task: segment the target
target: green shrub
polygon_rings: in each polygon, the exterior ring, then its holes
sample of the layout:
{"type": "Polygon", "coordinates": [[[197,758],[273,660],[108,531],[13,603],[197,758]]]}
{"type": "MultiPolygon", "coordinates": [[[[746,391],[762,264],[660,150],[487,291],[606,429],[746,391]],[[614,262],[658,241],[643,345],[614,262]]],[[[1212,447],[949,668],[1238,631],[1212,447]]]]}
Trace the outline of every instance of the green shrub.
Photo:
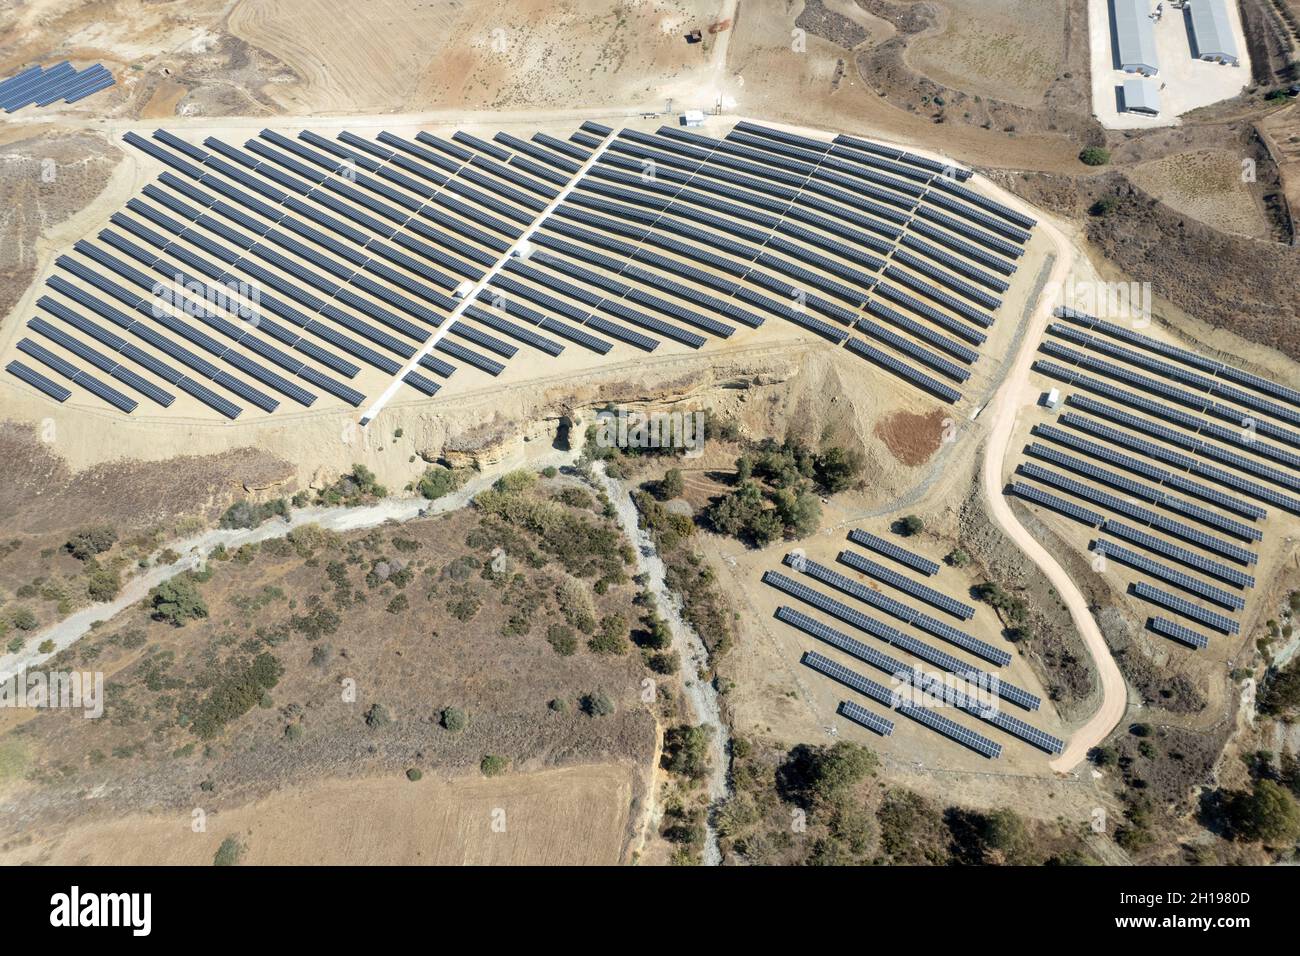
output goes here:
{"type": "Polygon", "coordinates": [[[238,864],[244,853],[245,849],[236,836],[232,834],[226,837],[220,845],[214,856],[213,866],[233,866],[238,864]]]}
{"type": "Polygon", "coordinates": [[[482,774],[487,777],[494,777],[503,774],[508,767],[508,762],[506,758],[495,755],[485,755],[480,762],[480,769],[482,774]]]}
{"type": "Polygon", "coordinates": [[[458,732],[464,729],[467,724],[467,716],[465,712],[459,708],[453,707],[447,707],[442,710],[440,717],[440,721],[442,726],[449,731],[454,732],[458,732]]]}
{"type": "Polygon", "coordinates": [[[1101,147],[1086,147],[1080,152],[1079,157],[1080,161],[1089,166],[1100,166],[1108,164],[1111,159],[1109,151],[1101,147]]]}

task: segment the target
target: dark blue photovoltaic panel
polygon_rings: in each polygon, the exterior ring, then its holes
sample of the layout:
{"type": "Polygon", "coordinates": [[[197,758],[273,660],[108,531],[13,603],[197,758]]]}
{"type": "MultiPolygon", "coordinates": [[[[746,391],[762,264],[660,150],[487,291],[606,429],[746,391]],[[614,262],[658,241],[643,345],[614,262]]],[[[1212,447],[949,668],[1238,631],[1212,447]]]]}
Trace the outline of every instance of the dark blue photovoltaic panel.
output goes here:
{"type": "Polygon", "coordinates": [[[922,557],[903,547],[864,531],[855,529],[848,534],[849,540],[910,567],[928,576],[935,574],[939,569],[938,563],[922,557]]]}
{"type": "Polygon", "coordinates": [[[1152,631],[1178,641],[1195,649],[1203,649],[1208,647],[1209,639],[1204,635],[1198,633],[1184,626],[1160,617],[1153,617],[1148,621],[1148,625],[1152,631]]]}
{"type": "Polygon", "coordinates": [[[6,371],[49,396],[59,402],[64,402],[73,394],[64,387],[59,385],[17,360],[12,360],[6,367],[6,371]]]}

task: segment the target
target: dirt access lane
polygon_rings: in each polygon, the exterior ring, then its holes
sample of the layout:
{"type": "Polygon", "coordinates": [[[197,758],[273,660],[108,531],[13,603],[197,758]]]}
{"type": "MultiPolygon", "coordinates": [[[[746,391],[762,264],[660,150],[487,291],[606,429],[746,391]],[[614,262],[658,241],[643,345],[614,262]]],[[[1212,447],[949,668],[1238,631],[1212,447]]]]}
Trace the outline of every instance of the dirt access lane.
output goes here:
{"type": "MultiPolygon", "coordinates": [[[[1002,491],[1002,466],[1011,450],[1011,441],[1020,410],[1035,403],[1035,390],[1029,385],[1029,374],[1036,350],[1051,316],[1056,290],[1062,288],[1075,263],[1075,251],[1068,238],[1049,222],[1040,220],[1039,227],[1054,241],[1056,261],[1029,324],[1009,374],[986,408],[992,419],[981,470],[983,491],[990,516],[1044,573],[1066,605],[1092,659],[1100,681],[1102,700],[1098,710],[1072,735],[1062,754],[1048,765],[1056,772],[1067,773],[1084,760],[1091,749],[1101,743],[1123,717],[1128,702],[1125,682],[1081,591],[1049,551],[1018,521],[1002,491]]],[[[1029,215],[1038,215],[1037,211],[1002,190],[1001,201],[1029,215]]]]}

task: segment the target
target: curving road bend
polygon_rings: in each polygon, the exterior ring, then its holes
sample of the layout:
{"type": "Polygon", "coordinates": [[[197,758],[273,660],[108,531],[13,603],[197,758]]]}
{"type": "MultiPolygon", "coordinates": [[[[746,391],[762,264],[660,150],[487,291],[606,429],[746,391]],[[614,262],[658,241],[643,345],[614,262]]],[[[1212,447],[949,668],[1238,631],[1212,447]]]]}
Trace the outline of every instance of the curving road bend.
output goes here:
{"type": "Polygon", "coordinates": [[[1068,773],[1085,759],[1090,749],[1100,744],[1123,717],[1127,704],[1127,687],[1081,591],[1061,565],[1017,519],[1002,491],[1002,466],[1009,452],[1020,410],[1036,401],[1028,379],[1036,348],[1051,317],[1055,290],[1062,288],[1074,264],[1075,252],[1068,238],[1052,224],[1041,219],[1041,214],[1001,189],[1001,201],[1041,220],[1038,227],[1053,240],[1057,260],[1026,328],[1020,350],[1006,378],[984,411],[992,419],[982,464],[982,488],[990,516],[1042,571],[1065,603],[1091,657],[1100,682],[1102,699],[1099,709],[1071,736],[1062,754],[1048,765],[1056,772],[1068,773]]]}

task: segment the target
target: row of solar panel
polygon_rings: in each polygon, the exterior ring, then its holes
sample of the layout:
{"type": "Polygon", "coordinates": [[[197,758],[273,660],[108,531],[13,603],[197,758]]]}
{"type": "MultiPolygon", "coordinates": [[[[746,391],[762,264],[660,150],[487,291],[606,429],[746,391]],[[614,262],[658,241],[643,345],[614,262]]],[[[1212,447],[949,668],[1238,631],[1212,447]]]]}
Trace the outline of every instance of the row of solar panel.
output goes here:
{"type": "Polygon", "coordinates": [[[1221,396],[1252,409],[1293,424],[1300,424],[1300,411],[1226,384],[1219,380],[1190,371],[1177,364],[1152,358],[1138,351],[1090,335],[1060,323],[1051,323],[1047,329],[1050,333],[1077,343],[1092,351],[1099,352],[1206,392],[1213,396],[1221,396]]]}
{"type": "MultiPolygon", "coordinates": [[[[1232,465],[1245,472],[1294,490],[1300,487],[1300,479],[1294,474],[1248,458],[1238,453],[1087,397],[1072,394],[1069,399],[1070,405],[1154,437],[1203,457],[1232,465]]],[[[1293,468],[1300,467],[1300,457],[1253,438],[1248,430],[1234,430],[1222,429],[1221,437],[1256,454],[1276,460],[1293,468]]],[[[1155,414],[1160,413],[1159,404],[1136,398],[1134,405],[1155,414]]],[[[1214,426],[1203,426],[1201,433],[1208,433],[1214,426]]]]}
{"type": "Polygon", "coordinates": [[[938,161],[915,157],[907,164],[881,158],[870,146],[879,149],[878,145],[847,136],[837,136],[831,145],[806,139],[798,144],[777,140],[781,145],[776,145],[772,136],[764,143],[760,129],[738,125],[727,139],[754,143],[819,165],[834,164],[834,157],[851,159],[853,163],[883,171],[923,185],[910,187],[895,180],[891,188],[953,209],[965,217],[1007,237],[1023,242],[1029,238],[1024,229],[1032,229],[1037,221],[957,183],[946,173],[950,169],[938,161]],[[921,161],[931,167],[928,172],[912,168],[921,161]],[[981,210],[996,214],[991,216],[981,210]]]}
{"type": "Polygon", "coordinates": [[[1258,541],[1262,539],[1262,531],[1256,527],[1245,524],[1165,492],[1161,489],[1132,479],[1037,442],[1033,442],[1024,449],[1028,455],[1065,467],[1076,473],[1121,490],[1141,500],[1148,501],[1193,518],[1210,527],[1214,527],[1247,541],[1258,541]]]}
{"type": "Polygon", "coordinates": [[[1121,326],[1067,307],[1057,307],[1054,313],[1057,317],[1064,318],[1090,329],[1138,346],[1142,349],[1156,353],[1213,374],[1218,379],[1223,379],[1247,386],[1262,394],[1281,399],[1300,408],[1300,390],[1285,386],[1186,349],[1179,348],[1121,326]]]}
{"type": "MultiPolygon", "coordinates": [[[[988,693],[988,688],[978,687],[962,689],[890,657],[795,610],[782,606],[775,612],[778,619],[888,674],[894,682],[894,701],[906,700],[896,685],[906,683],[927,698],[944,705],[951,705],[998,727],[1052,754],[1061,752],[1064,746],[1062,741],[1035,728],[1023,721],[1002,712],[988,693]]],[[[889,705],[889,700],[875,697],[880,702],[889,705]]],[[[815,656],[825,661],[821,654],[815,656]]]]}
{"type": "Polygon", "coordinates": [[[934,575],[939,569],[939,564],[898,545],[859,529],[849,531],[848,537],[850,541],[868,548],[928,576],[934,575]]]}
{"type": "MultiPolygon", "coordinates": [[[[864,194],[911,210],[915,205],[915,200],[880,190],[826,169],[825,157],[800,160],[771,155],[775,148],[772,143],[734,131],[721,141],[666,127],[660,129],[657,138],[627,130],[621,135],[645,144],[675,151],[699,160],[712,160],[730,164],[718,154],[728,153],[762,161],[764,178],[781,178],[780,173],[785,172],[784,182],[805,189],[811,189],[896,224],[884,234],[896,241],[899,234],[897,226],[908,222],[908,213],[860,197],[864,194]],[[684,146],[682,141],[694,143],[699,149],[684,146]]],[[[948,216],[938,209],[923,205],[915,213],[979,244],[1014,258],[1022,254],[1020,247],[948,216]]],[[[987,220],[983,215],[946,197],[940,197],[945,205],[976,219],[987,220]]],[[[859,166],[841,164],[838,168],[849,168],[856,177],[871,176],[859,166]]],[[[894,181],[888,185],[899,192],[911,192],[894,181]]],[[[879,225],[869,220],[857,223],[869,229],[879,225]]],[[[1016,236],[1028,236],[1015,229],[1016,236]]]]}
{"type": "Polygon", "coordinates": [[[1145,458],[1136,458],[1115,450],[1111,446],[1093,442],[1056,427],[1047,425],[1034,425],[1033,434],[1082,452],[1098,459],[1151,479],[1162,485],[1190,494],[1252,520],[1258,520],[1267,516],[1266,509],[1153,464],[1145,458]]]}
{"type": "MultiPolygon", "coordinates": [[[[1073,384],[1179,425],[1195,433],[1215,438],[1292,467],[1300,466],[1300,455],[1260,440],[1255,433],[1266,432],[1289,435],[1288,430],[1279,430],[1248,417],[1241,419],[1239,427],[1228,428],[1103,381],[1069,370],[1061,370],[1073,384]]],[[[1200,454],[1237,465],[1245,470],[1268,467],[1212,444],[1153,423],[1141,426],[1148,432],[1200,454]]],[[[1078,359],[1080,354],[1052,342],[1044,342],[1043,351],[1071,361],[1078,359]]],[[[1276,482],[1293,487],[1300,485],[1300,480],[1285,475],[1276,482]]],[[[1221,418],[1229,415],[1224,406],[1211,406],[1221,418]]],[[[1061,368],[1053,363],[1044,363],[1044,369],[1061,368]]],[[[1132,421],[1143,421],[1129,416],[1132,421]]]]}
{"type": "Polygon", "coordinates": [[[1195,474],[1293,512],[1300,514],[1300,499],[1292,497],[1235,473],[1218,468],[1201,459],[1183,454],[1076,413],[1070,412],[1061,415],[1059,420],[1070,427],[1113,442],[1116,446],[1147,455],[1153,460],[1175,465],[1195,474]]]}
{"type": "Polygon", "coordinates": [[[66,60],[48,69],[36,65],[28,68],[0,83],[0,106],[9,114],[28,105],[45,107],[61,99],[70,104],[115,84],[114,77],[108,69],[98,63],[79,71],[66,60]]]}
{"type": "Polygon", "coordinates": [[[1229,609],[1239,611],[1244,609],[1245,603],[1241,597],[1154,561],[1146,557],[1112,542],[1098,540],[1092,544],[1092,549],[1097,555],[1115,559],[1130,566],[1229,609]]]}
{"type": "Polygon", "coordinates": [[[982,687],[992,689],[998,696],[1027,710],[1036,710],[1042,705],[1039,698],[984,671],[952,655],[931,646],[777,572],[768,570],[763,576],[763,582],[780,590],[914,656],[982,687]]]}
{"type": "MultiPolygon", "coordinates": [[[[1079,367],[1102,373],[1111,378],[1136,387],[1144,391],[1161,396],[1200,413],[1226,421],[1259,434],[1275,437],[1295,447],[1300,447],[1300,433],[1257,418],[1246,412],[1212,401],[1210,397],[1200,395],[1068,348],[1050,340],[1041,344],[1042,351],[1073,362],[1079,367]]],[[[1079,383],[1096,381],[1076,374],[1075,378],[1079,383]]]]}
{"type": "Polygon", "coordinates": [[[1090,503],[1139,521],[1243,564],[1255,564],[1258,559],[1255,553],[1169,518],[1128,500],[1051,471],[1031,462],[1024,462],[1018,468],[1018,473],[1065,492],[1090,503]]]}
{"type": "Polygon", "coordinates": [[[806,652],[802,660],[806,665],[893,709],[965,745],[986,757],[993,758],[1000,756],[1001,746],[993,741],[966,728],[928,708],[918,706],[904,700],[899,691],[886,688],[814,652],[806,652]]]}
{"type": "Polygon", "coordinates": [[[841,553],[842,559],[855,569],[944,611],[963,621],[968,620],[974,615],[974,608],[970,605],[945,595],[934,589],[916,582],[869,559],[851,552],[846,551],[841,553]]]}
{"type": "MultiPolygon", "coordinates": [[[[458,323],[453,329],[453,333],[488,346],[499,354],[508,355],[513,351],[513,347],[503,345],[496,340],[463,326],[458,323]]],[[[499,363],[479,357],[474,353],[468,351],[451,343],[445,343],[439,342],[439,349],[458,354],[487,371],[499,371],[500,367],[499,363]]],[[[428,314],[421,314],[421,318],[429,319],[428,314]]],[[[445,301],[440,303],[445,307],[451,303],[445,301]]],[[[323,164],[329,166],[329,161],[323,164]]]]}
{"type": "MultiPolygon", "coordinates": [[[[1010,654],[933,618],[906,604],[882,594],[803,556],[787,554],[784,559],[785,564],[895,617],[999,666],[1004,666],[1010,662],[1010,654]]],[[[840,562],[853,566],[847,558],[853,552],[843,551],[837,556],[840,562]]]]}
{"type": "MultiPolygon", "coordinates": [[[[884,264],[878,259],[861,253],[842,243],[802,229],[791,230],[785,220],[799,203],[800,189],[737,174],[734,170],[717,165],[714,160],[700,161],[685,159],[630,143],[615,143],[616,150],[640,157],[640,162],[606,154],[601,163],[639,171],[642,184],[664,180],[681,184],[693,184],[707,193],[721,193],[735,199],[767,208],[771,213],[761,213],[747,207],[713,202],[707,197],[683,188],[675,192],[665,186],[658,191],[687,198],[780,231],[789,231],[806,241],[813,242],[874,269],[884,264]],[[712,178],[745,186],[749,192],[715,182],[712,178]],[[690,172],[659,169],[658,163],[664,163],[690,172]],[[702,173],[711,179],[702,182],[695,173],[702,173]]],[[[992,289],[1005,293],[1008,287],[1006,282],[914,236],[905,236],[903,241],[909,248],[992,289]]],[[[928,274],[978,302],[997,309],[1000,300],[970,286],[949,273],[895,248],[895,258],[928,274]]],[[[833,234],[841,234],[847,231],[842,223],[815,216],[813,221],[833,234]]],[[[875,245],[883,252],[889,246],[875,245]]]]}

